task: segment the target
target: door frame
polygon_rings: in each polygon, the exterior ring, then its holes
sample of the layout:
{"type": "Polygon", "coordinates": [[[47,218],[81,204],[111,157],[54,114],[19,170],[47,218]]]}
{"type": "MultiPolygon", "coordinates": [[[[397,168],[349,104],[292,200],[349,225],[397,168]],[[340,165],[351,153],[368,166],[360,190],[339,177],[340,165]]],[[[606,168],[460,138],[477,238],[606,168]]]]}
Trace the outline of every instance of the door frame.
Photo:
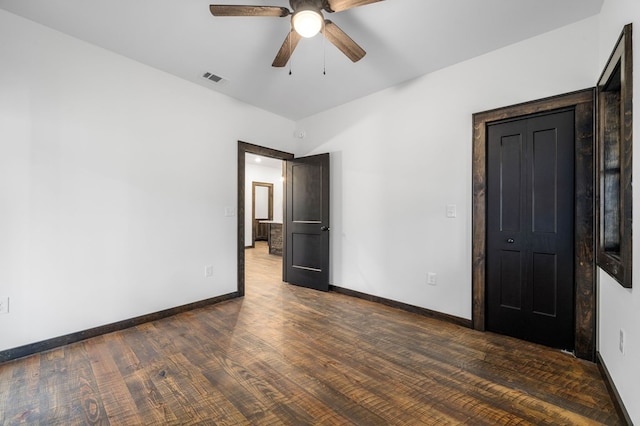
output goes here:
{"type": "Polygon", "coordinates": [[[596,305],[594,243],[594,114],[595,90],[591,88],[575,92],[473,114],[472,186],[472,325],[475,330],[485,331],[486,291],[486,164],[487,145],[486,141],[487,125],[493,122],[566,108],[573,108],[575,112],[575,144],[574,239],[575,341],[574,350],[577,357],[593,361],[595,357],[595,325],[596,305]]]}
{"type": "Polygon", "coordinates": [[[294,155],[286,152],[260,146],[240,141],[238,141],[238,149],[237,158],[238,162],[237,189],[237,292],[240,297],[245,296],[245,169],[246,153],[248,153],[277,159],[285,161],[293,159],[294,155]]]}

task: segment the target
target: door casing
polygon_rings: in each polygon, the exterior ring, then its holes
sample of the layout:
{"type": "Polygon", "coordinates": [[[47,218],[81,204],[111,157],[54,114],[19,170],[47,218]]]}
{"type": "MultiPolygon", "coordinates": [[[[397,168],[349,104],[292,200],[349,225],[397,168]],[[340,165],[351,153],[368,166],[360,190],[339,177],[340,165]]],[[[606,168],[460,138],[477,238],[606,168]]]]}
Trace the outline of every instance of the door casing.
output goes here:
{"type": "Polygon", "coordinates": [[[594,171],[593,167],[594,145],[593,119],[594,109],[594,88],[478,113],[473,115],[472,193],[473,226],[472,237],[472,323],[474,329],[484,331],[486,303],[485,297],[486,273],[486,158],[487,151],[486,136],[487,123],[570,107],[575,109],[575,227],[574,234],[575,256],[575,353],[577,357],[594,361],[595,353],[595,308],[596,302],[594,252],[594,213],[593,209],[594,171]]]}

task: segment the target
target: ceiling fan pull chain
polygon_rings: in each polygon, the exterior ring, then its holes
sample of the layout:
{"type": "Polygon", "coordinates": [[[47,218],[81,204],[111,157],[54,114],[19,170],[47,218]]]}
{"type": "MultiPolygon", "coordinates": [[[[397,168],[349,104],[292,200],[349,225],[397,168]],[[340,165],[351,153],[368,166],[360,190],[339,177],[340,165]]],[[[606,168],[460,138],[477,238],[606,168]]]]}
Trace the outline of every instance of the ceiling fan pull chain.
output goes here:
{"type": "Polygon", "coordinates": [[[326,75],[326,42],[325,29],[323,24],[322,33],[323,37],[322,41],[323,53],[323,75],[326,75]]]}
{"type": "Polygon", "coordinates": [[[291,49],[291,32],[295,31],[294,30],[293,25],[294,24],[290,23],[290,33],[288,37],[289,49],[289,55],[290,59],[289,60],[289,74],[291,77],[292,73],[292,65],[293,57],[291,49]]]}

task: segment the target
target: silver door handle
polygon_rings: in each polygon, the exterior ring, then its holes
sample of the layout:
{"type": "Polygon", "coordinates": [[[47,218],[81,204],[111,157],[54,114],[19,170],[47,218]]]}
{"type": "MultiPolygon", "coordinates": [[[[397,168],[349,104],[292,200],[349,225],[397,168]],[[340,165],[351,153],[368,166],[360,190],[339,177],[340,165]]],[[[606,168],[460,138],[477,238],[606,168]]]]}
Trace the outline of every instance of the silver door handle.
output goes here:
{"type": "Polygon", "coordinates": [[[320,229],[321,231],[326,232],[330,230],[331,229],[327,226],[322,226],[320,229]]]}
{"type": "Polygon", "coordinates": [[[513,238],[508,238],[507,241],[507,243],[512,244],[515,242],[513,238]]]}

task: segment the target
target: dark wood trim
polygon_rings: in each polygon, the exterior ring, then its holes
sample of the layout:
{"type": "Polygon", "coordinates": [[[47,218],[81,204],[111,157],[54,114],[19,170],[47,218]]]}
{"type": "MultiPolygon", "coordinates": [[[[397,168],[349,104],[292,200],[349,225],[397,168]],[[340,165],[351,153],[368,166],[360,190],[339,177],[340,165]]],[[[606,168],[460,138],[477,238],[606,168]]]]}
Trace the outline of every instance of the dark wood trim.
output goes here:
{"type": "Polygon", "coordinates": [[[466,319],[416,306],[407,304],[397,301],[380,297],[333,285],[329,286],[330,291],[385,305],[405,311],[440,320],[462,326],[466,328],[471,328],[472,324],[471,320],[466,319]]]}
{"type": "Polygon", "coordinates": [[[595,360],[596,332],[596,303],[595,233],[594,198],[594,167],[595,143],[593,134],[594,112],[594,100],[589,101],[575,105],[575,126],[576,132],[575,157],[574,225],[574,251],[575,255],[574,266],[575,294],[575,346],[574,350],[577,357],[591,361],[595,360]]]}
{"type": "Polygon", "coordinates": [[[101,326],[69,334],[22,346],[11,349],[0,351],[0,363],[6,362],[12,360],[77,342],[109,333],[126,329],[149,322],[154,321],[176,315],[185,312],[219,303],[239,297],[238,292],[234,292],[172,308],[101,326]]]}
{"type": "Polygon", "coordinates": [[[599,351],[596,354],[596,362],[605,384],[620,418],[625,420],[626,424],[633,425],[631,418],[622,400],[613,380],[599,351]]]}
{"type": "Polygon", "coordinates": [[[575,134],[576,138],[575,173],[576,178],[575,203],[575,307],[576,328],[575,351],[577,357],[593,361],[595,354],[595,292],[593,190],[594,131],[593,133],[594,88],[473,114],[472,188],[473,217],[472,244],[472,327],[477,330],[485,331],[485,308],[486,204],[486,129],[488,123],[566,108],[575,108],[575,134]]]}
{"type": "Polygon", "coordinates": [[[294,155],[286,152],[260,146],[240,141],[238,141],[238,150],[237,159],[238,163],[237,188],[237,286],[237,293],[241,296],[245,296],[245,222],[245,154],[248,153],[283,160],[290,160],[294,158],[294,155]]]}
{"type": "Polygon", "coordinates": [[[633,202],[632,185],[632,148],[633,110],[632,112],[633,83],[632,24],[626,24],[597,84],[597,101],[598,105],[596,167],[597,174],[596,195],[596,264],[625,288],[632,288],[632,206],[633,202]],[[607,184],[605,169],[612,171],[617,169],[619,182],[613,185],[607,184]],[[618,243],[611,246],[612,239],[618,243]]]}

